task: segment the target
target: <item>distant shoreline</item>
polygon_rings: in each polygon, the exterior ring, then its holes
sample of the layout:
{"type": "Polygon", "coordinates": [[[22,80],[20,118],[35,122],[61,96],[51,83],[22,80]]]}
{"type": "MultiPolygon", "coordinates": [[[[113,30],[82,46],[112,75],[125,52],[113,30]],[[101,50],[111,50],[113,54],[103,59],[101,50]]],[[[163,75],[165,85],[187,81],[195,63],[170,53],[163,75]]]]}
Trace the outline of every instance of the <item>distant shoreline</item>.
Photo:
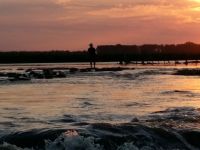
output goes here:
{"type": "MultiPolygon", "coordinates": [[[[146,44],[138,46],[139,45],[119,45],[121,44],[113,45],[103,45],[97,46],[97,54],[96,62],[118,62],[126,64],[135,61],[136,63],[140,61],[143,65],[145,61],[178,61],[183,60],[187,63],[192,60],[196,61],[200,60],[200,44],[196,44],[191,42],[187,42],[183,44],[176,44],[178,45],[172,44],[164,45],[150,44],[146,44]]],[[[87,51],[30,51],[12,51],[7,52],[3,51],[5,52],[0,52],[0,63],[9,63],[7,64],[14,63],[57,63],[78,62],[88,62],[89,60],[87,51]]]]}

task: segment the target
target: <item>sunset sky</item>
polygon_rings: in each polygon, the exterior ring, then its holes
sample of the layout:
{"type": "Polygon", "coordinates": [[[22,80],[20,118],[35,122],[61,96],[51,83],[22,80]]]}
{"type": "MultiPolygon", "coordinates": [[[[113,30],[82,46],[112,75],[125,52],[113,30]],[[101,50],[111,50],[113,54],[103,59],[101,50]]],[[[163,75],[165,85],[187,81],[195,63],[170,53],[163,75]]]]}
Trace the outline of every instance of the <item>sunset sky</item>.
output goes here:
{"type": "Polygon", "coordinates": [[[119,43],[124,44],[163,43],[182,43],[189,41],[200,43],[200,0],[31,0],[0,0],[0,50],[50,50],[54,49],[77,50],[83,50],[87,48],[89,43],[92,42],[96,45],[115,44],[119,43]]]}

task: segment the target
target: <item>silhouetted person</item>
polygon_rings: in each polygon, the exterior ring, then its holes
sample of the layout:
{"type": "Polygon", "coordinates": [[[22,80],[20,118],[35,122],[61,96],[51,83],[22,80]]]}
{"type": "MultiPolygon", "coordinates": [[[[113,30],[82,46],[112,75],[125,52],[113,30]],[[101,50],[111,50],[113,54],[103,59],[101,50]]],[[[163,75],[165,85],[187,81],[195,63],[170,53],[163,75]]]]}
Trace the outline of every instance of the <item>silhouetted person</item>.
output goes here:
{"type": "Polygon", "coordinates": [[[90,65],[92,69],[93,67],[95,70],[96,60],[96,50],[93,46],[92,42],[91,44],[89,44],[88,52],[90,61],[90,65]]]}

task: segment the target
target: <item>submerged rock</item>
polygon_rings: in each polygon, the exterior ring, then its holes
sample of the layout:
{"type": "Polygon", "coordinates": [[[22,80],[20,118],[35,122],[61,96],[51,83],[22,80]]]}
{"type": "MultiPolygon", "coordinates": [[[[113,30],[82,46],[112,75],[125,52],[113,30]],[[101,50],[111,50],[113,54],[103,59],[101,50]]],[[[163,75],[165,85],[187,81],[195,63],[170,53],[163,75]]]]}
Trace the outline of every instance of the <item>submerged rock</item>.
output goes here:
{"type": "Polygon", "coordinates": [[[52,69],[43,69],[43,72],[44,78],[49,79],[55,78],[54,77],[54,73],[52,69]]]}
{"type": "Polygon", "coordinates": [[[182,69],[175,72],[177,73],[173,73],[176,75],[180,75],[191,76],[200,76],[200,69],[182,69]]]}
{"type": "Polygon", "coordinates": [[[2,72],[0,72],[0,77],[6,77],[7,76],[6,73],[2,72]]]}
{"type": "Polygon", "coordinates": [[[57,71],[55,74],[55,77],[58,78],[65,78],[66,76],[66,74],[65,73],[61,71],[57,71]]]}
{"type": "Polygon", "coordinates": [[[77,68],[70,68],[69,71],[70,73],[74,73],[80,70],[77,68]]]}
{"type": "Polygon", "coordinates": [[[67,73],[71,74],[81,72],[81,73],[86,72],[100,72],[111,71],[111,72],[127,70],[133,70],[134,68],[115,67],[110,67],[108,68],[94,68],[96,69],[88,68],[31,68],[24,70],[25,71],[21,73],[15,72],[11,72],[7,73],[1,72],[0,75],[2,77],[8,77],[8,80],[13,81],[18,81],[36,79],[46,79],[61,78],[65,78],[67,75],[67,73]]]}
{"type": "Polygon", "coordinates": [[[44,77],[43,73],[41,72],[30,70],[32,71],[28,72],[30,77],[32,78],[39,79],[43,79],[44,77]]]}
{"type": "Polygon", "coordinates": [[[7,73],[8,80],[11,81],[27,81],[31,80],[30,76],[28,74],[24,73],[20,74],[22,73],[7,73]]]}

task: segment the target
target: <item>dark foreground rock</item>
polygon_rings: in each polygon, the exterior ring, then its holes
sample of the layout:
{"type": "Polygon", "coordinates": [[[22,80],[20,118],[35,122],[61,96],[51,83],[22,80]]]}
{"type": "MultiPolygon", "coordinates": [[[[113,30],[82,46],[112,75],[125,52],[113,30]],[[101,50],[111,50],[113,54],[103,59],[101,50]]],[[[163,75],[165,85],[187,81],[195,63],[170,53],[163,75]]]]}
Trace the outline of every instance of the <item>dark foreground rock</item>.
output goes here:
{"type": "Polygon", "coordinates": [[[182,69],[177,71],[176,71],[175,75],[179,75],[190,76],[200,76],[200,69],[182,69]]]}

